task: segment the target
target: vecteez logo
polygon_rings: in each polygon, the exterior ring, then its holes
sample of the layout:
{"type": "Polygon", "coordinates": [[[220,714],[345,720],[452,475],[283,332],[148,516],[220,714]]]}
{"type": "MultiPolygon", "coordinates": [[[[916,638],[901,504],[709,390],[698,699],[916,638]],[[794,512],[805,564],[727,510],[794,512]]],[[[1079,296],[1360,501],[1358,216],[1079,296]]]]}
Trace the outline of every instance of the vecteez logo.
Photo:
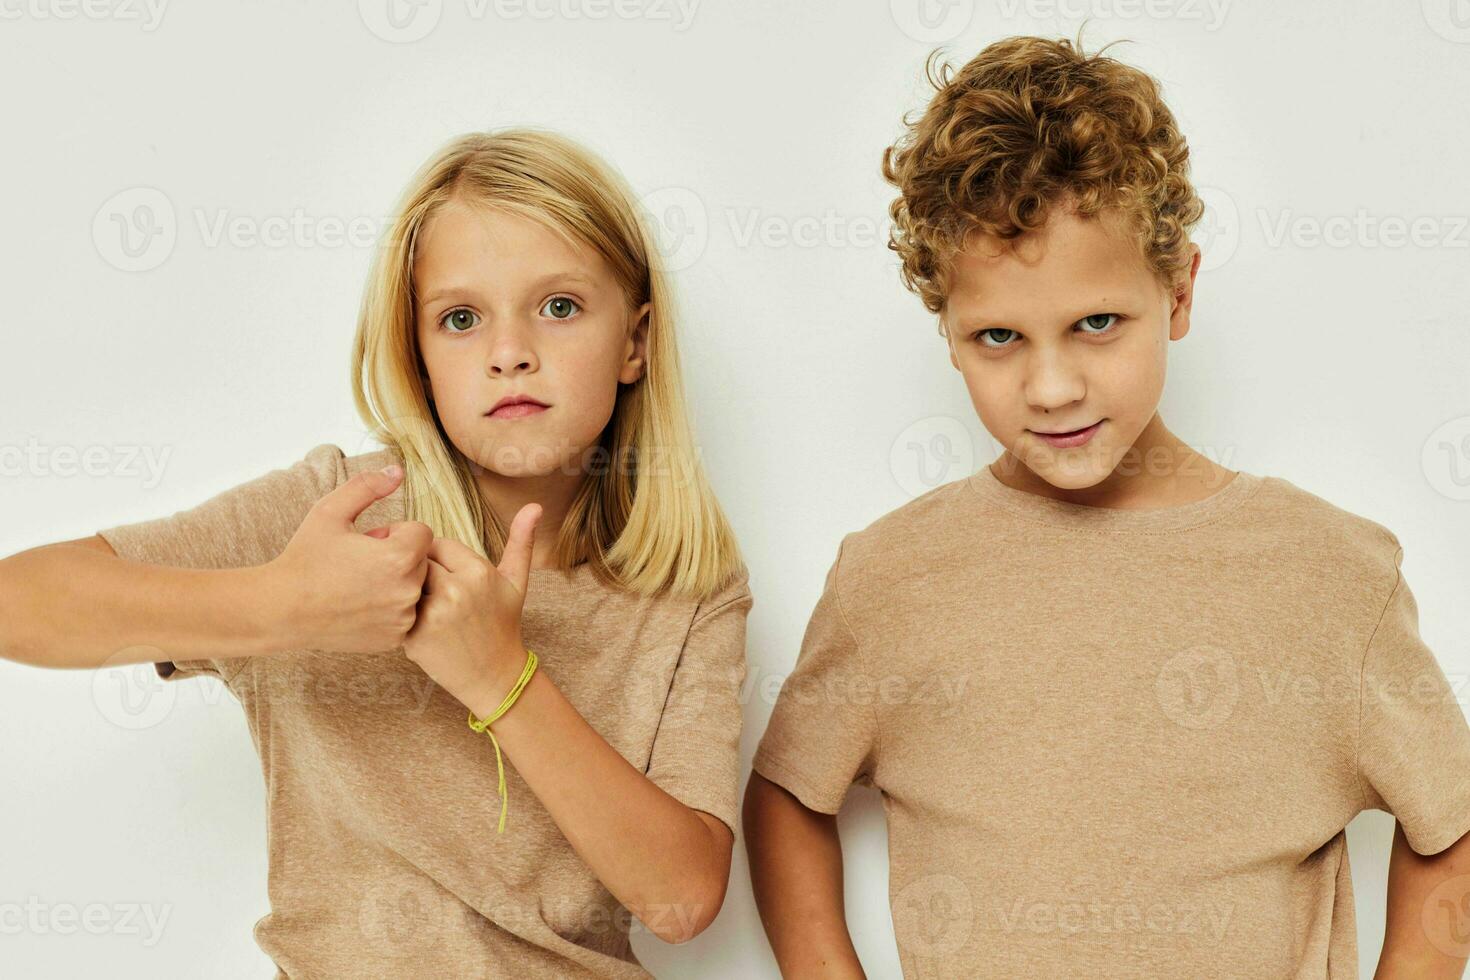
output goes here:
{"type": "Polygon", "coordinates": [[[638,206],[657,247],[653,261],[665,272],[675,272],[689,268],[703,255],[709,240],[708,212],[702,198],[690,189],[676,186],[662,188],[646,193],[639,198],[638,206]]]}
{"type": "Polygon", "coordinates": [[[916,41],[928,44],[943,43],[954,39],[969,27],[974,15],[974,0],[890,0],[890,13],[895,23],[905,35],[916,41]]]}
{"type": "Polygon", "coordinates": [[[1434,33],[1447,40],[1456,43],[1470,43],[1470,0],[1421,0],[1421,9],[1425,22],[1434,33]]]}
{"type": "Polygon", "coordinates": [[[1235,254],[1240,244],[1241,228],[1239,209],[1232,196],[1221,188],[1201,185],[1196,191],[1205,207],[1204,215],[1193,230],[1192,239],[1201,249],[1201,273],[1224,266],[1235,254]]]}
{"type": "Polygon", "coordinates": [[[155,32],[161,24],[169,0],[0,0],[0,22],[31,21],[107,21],[138,24],[144,33],[155,32]]]}
{"type": "Polygon", "coordinates": [[[105,202],[94,215],[92,233],[94,244],[99,254],[113,267],[126,272],[139,272],[157,268],[172,254],[177,240],[178,226],[174,205],[161,190],[151,187],[134,187],[119,192],[105,202]]]}
{"type": "Polygon", "coordinates": [[[382,40],[392,43],[412,43],[427,37],[439,24],[443,11],[443,0],[358,0],[359,16],[369,31],[382,40]]]}

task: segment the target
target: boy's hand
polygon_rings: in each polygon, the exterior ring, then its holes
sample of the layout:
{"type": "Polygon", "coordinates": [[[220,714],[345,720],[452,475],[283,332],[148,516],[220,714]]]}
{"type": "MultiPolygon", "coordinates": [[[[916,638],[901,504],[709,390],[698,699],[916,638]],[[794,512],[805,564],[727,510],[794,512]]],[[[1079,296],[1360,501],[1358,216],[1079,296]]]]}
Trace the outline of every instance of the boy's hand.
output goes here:
{"type": "Polygon", "coordinates": [[[280,609],[287,645],[356,653],[390,651],[402,645],[415,620],[417,606],[428,567],[428,551],[434,537],[430,528],[419,522],[399,522],[365,534],[357,531],[353,522],[369,505],[393,492],[402,478],[401,470],[392,477],[383,471],[360,472],[314,504],[283,552],[264,567],[273,608],[280,609]]]}
{"type": "Polygon", "coordinates": [[[429,565],[416,620],[405,641],[405,653],[436,683],[465,704],[497,703],[510,691],[525,665],[526,654],[521,635],[521,614],[528,585],[534,529],[543,511],[539,504],[529,504],[519,510],[510,527],[507,543],[498,568],[456,540],[434,539],[428,551],[429,565]]]}

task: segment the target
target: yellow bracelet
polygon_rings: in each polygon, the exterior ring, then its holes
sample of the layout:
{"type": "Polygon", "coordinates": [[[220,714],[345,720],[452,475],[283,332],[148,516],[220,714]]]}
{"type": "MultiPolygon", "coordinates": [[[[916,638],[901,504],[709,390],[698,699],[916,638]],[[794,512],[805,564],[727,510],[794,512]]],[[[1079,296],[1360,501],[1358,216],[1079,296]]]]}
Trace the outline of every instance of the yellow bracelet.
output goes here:
{"type": "Polygon", "coordinates": [[[502,802],[502,809],[497,833],[503,833],[505,826],[507,807],[507,793],[502,756],[498,741],[488,726],[507,712],[530,680],[536,669],[538,660],[534,652],[527,649],[527,660],[519,679],[497,709],[482,720],[477,721],[471,709],[468,718],[469,727],[477,732],[488,734],[495,747],[499,777],[499,792],[502,802]]]}

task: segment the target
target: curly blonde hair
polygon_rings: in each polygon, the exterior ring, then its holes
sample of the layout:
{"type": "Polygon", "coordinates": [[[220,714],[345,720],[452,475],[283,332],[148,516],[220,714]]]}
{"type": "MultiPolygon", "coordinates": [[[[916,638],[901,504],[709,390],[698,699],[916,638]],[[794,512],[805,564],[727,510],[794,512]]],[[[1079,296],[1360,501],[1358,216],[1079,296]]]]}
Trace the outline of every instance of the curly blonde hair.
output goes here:
{"type": "Polygon", "coordinates": [[[940,50],[930,53],[924,73],[937,92],[917,122],[904,115],[905,134],[883,152],[882,175],[901,192],[888,208],[892,223],[888,245],[902,259],[901,278],[932,313],[941,313],[949,291],[952,259],[977,232],[1008,242],[1043,226],[1050,208],[1065,201],[1084,217],[1110,207],[1130,222],[1145,260],[1163,285],[1171,286],[1192,261],[1189,231],[1205,210],[1188,177],[1188,147],[1152,76],[1109,57],[1084,53],[1079,43],[1032,36],[1011,37],[990,44],[955,74],[947,62],[935,70],[940,50]]]}

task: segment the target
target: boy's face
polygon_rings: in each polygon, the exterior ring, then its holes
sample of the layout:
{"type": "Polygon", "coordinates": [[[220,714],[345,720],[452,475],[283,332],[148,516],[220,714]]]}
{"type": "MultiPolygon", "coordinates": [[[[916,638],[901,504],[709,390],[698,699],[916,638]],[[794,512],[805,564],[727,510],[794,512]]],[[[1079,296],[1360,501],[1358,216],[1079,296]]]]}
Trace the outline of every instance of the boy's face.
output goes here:
{"type": "Polygon", "coordinates": [[[455,200],[435,212],[420,231],[413,270],[417,342],[437,412],[448,437],[467,458],[504,477],[580,476],[582,452],[597,443],[614,410],[618,384],[634,382],[644,371],[648,305],[630,311],[625,294],[605,261],[591,247],[575,246],[535,220],[504,211],[473,208],[455,200]],[[517,395],[530,396],[546,407],[492,410],[501,399],[517,395]]]}
{"type": "Polygon", "coordinates": [[[1113,472],[1153,419],[1164,387],[1168,341],[1182,338],[1188,330],[1192,288],[1199,261],[1197,246],[1187,277],[1175,295],[1157,281],[1120,217],[1106,210],[1095,219],[1081,218],[1064,205],[1053,208],[1045,227],[1018,240],[1015,252],[1006,251],[992,236],[978,236],[953,259],[951,287],[940,318],[948,337],[951,361],[963,375],[981,422],[1010,454],[1051,485],[1065,490],[1096,486],[1113,472]],[[1042,434],[1078,432],[1069,439],[1048,439],[1042,434]]]}

